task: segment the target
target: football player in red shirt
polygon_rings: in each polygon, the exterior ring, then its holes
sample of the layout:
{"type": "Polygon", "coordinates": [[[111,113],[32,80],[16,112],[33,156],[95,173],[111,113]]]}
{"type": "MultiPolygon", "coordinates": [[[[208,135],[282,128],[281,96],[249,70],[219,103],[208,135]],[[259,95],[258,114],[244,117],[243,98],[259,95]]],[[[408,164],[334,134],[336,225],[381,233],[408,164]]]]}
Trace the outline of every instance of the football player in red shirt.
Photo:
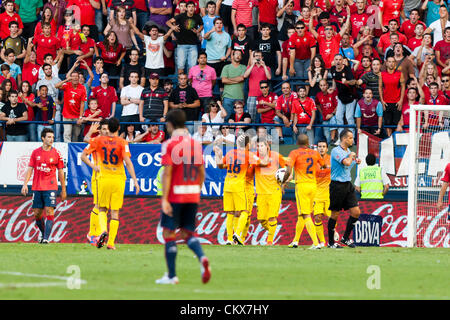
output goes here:
{"type": "Polygon", "coordinates": [[[197,256],[201,265],[202,282],[207,283],[211,276],[208,259],[204,254],[198,238],[194,236],[196,216],[202,187],[205,176],[205,171],[201,144],[191,138],[185,124],[186,115],[181,109],[174,109],[166,114],[166,128],[172,138],[162,144],[162,164],[164,168],[162,176],[162,205],[161,224],[165,241],[165,256],[169,273],[156,281],[157,284],[178,284],[175,268],[175,262],[177,253],[176,240],[176,230],[180,228],[180,234],[190,248],[197,256]]]}
{"type": "Polygon", "coordinates": [[[48,245],[54,220],[54,210],[56,206],[56,195],[58,188],[56,177],[56,170],[61,186],[61,197],[63,201],[67,198],[63,167],[64,169],[64,164],[63,159],[58,150],[53,147],[54,137],[54,133],[52,129],[48,128],[44,128],[41,134],[41,139],[43,143],[42,147],[34,150],[31,155],[23,186],[21,192],[25,197],[28,193],[28,183],[34,171],[32,186],[33,196],[33,201],[32,208],[34,213],[36,224],[41,232],[41,236],[39,242],[48,245]],[[42,216],[45,210],[46,219],[45,224],[42,216]]]}

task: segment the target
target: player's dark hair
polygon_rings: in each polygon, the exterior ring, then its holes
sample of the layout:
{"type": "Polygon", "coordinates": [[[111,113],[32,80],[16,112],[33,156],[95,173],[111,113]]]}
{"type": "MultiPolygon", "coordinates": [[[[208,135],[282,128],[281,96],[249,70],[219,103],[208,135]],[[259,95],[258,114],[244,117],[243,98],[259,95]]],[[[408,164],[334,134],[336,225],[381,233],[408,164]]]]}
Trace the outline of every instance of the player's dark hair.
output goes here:
{"type": "Polygon", "coordinates": [[[43,71],[47,66],[51,68],[52,66],[50,64],[46,63],[45,62],[42,66],[43,71]]]}
{"type": "Polygon", "coordinates": [[[246,31],[247,27],[243,24],[241,23],[239,24],[238,24],[236,28],[237,30],[241,28],[245,29],[246,31]]]}
{"type": "Polygon", "coordinates": [[[262,23],[261,26],[260,30],[261,28],[261,30],[265,28],[269,28],[270,29],[271,28],[270,24],[266,23],[262,23]]]}
{"type": "Polygon", "coordinates": [[[398,25],[399,24],[397,20],[396,19],[393,19],[389,20],[388,24],[391,24],[389,23],[394,22],[398,25]]]}
{"type": "Polygon", "coordinates": [[[208,5],[212,5],[216,6],[216,3],[212,1],[208,1],[206,4],[206,7],[210,6],[208,5]]]}
{"type": "Polygon", "coordinates": [[[41,140],[45,138],[48,132],[49,133],[53,133],[54,135],[54,133],[53,129],[49,128],[44,128],[41,133],[41,140]]]}
{"type": "Polygon", "coordinates": [[[9,71],[10,70],[10,66],[7,64],[2,64],[0,68],[1,71],[8,70],[9,71]]]}
{"type": "Polygon", "coordinates": [[[187,1],[186,7],[187,6],[192,5],[195,7],[195,3],[192,1],[187,1]]]}
{"type": "Polygon", "coordinates": [[[11,91],[10,89],[9,96],[11,96],[13,94],[18,95],[18,91],[13,89],[11,91]]]}
{"type": "Polygon", "coordinates": [[[204,55],[207,59],[207,53],[205,52],[201,52],[198,54],[198,58],[200,58],[200,56],[204,55]]]}
{"type": "Polygon", "coordinates": [[[437,82],[433,82],[431,83],[430,83],[429,87],[432,88],[430,87],[434,86],[438,88],[439,86],[437,82]]]}
{"type": "Polygon", "coordinates": [[[108,120],[108,130],[112,133],[114,133],[118,131],[120,127],[120,123],[118,119],[113,117],[108,120]]]}
{"type": "Polygon", "coordinates": [[[39,86],[39,92],[43,87],[44,89],[44,87],[48,89],[47,85],[43,84],[39,86]]]}
{"type": "Polygon", "coordinates": [[[49,53],[48,53],[46,54],[45,54],[43,59],[45,60],[47,57],[52,57],[53,59],[53,55],[49,53]]]}
{"type": "Polygon", "coordinates": [[[108,125],[109,121],[108,119],[102,119],[100,122],[100,128],[104,125],[108,125]]]}
{"type": "Polygon", "coordinates": [[[365,161],[366,159],[366,164],[370,166],[375,165],[376,161],[376,159],[375,155],[374,155],[370,153],[366,156],[365,161]]]}
{"type": "Polygon", "coordinates": [[[420,18],[420,13],[418,9],[416,8],[414,9],[413,9],[409,12],[411,13],[415,11],[419,16],[419,20],[420,18]]]}
{"type": "Polygon", "coordinates": [[[351,133],[353,132],[349,129],[345,129],[340,133],[339,137],[341,141],[342,139],[346,138],[349,133],[351,133]]]}
{"type": "Polygon", "coordinates": [[[169,111],[166,116],[166,122],[171,123],[174,129],[183,128],[185,127],[186,117],[186,115],[184,111],[180,109],[174,109],[170,111],[169,111]]]}
{"type": "Polygon", "coordinates": [[[328,141],[326,139],[322,139],[318,141],[317,145],[320,143],[325,143],[328,148],[328,141]]]}

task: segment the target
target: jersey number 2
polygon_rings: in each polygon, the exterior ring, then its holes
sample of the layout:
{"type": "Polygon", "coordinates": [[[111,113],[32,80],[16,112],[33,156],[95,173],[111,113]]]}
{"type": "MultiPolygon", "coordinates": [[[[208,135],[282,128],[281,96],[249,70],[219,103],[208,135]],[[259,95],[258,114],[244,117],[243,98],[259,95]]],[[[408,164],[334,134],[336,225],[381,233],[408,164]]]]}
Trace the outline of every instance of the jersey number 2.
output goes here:
{"type": "Polygon", "coordinates": [[[310,157],[306,159],[308,160],[306,161],[308,165],[306,169],[306,173],[309,174],[313,174],[313,171],[311,169],[313,165],[313,158],[310,157]]]}

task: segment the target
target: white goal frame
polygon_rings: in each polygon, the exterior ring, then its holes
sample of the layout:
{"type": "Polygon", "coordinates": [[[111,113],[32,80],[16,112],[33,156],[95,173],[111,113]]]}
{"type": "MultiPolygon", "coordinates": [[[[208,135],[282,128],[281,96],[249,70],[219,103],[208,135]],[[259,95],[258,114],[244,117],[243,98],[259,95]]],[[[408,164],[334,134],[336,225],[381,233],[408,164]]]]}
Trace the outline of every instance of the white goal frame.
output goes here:
{"type": "Polygon", "coordinates": [[[417,132],[419,132],[420,122],[417,124],[417,118],[416,111],[446,111],[450,112],[450,105],[422,105],[411,105],[410,108],[409,147],[409,157],[408,200],[407,237],[407,247],[415,247],[417,244],[417,224],[416,197],[418,189],[415,184],[417,184],[416,177],[418,166],[416,166],[417,154],[419,149],[418,146],[417,132]]]}

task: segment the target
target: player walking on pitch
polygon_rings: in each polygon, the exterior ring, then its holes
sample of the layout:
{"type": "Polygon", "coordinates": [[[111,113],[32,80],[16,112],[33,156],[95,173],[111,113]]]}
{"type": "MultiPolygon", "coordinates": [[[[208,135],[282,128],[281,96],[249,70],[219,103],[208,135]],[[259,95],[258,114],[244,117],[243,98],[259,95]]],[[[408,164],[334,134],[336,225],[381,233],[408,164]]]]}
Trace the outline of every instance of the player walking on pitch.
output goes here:
{"type": "Polygon", "coordinates": [[[48,244],[54,221],[54,210],[56,206],[56,194],[58,189],[58,185],[56,179],[56,170],[62,188],[61,197],[63,201],[67,198],[64,174],[63,170],[64,166],[63,159],[58,150],[53,147],[54,137],[54,133],[52,129],[48,128],[44,128],[41,134],[41,139],[43,143],[42,147],[35,149],[32,153],[21,192],[25,197],[28,192],[28,183],[34,171],[34,175],[32,184],[33,198],[32,208],[34,213],[36,224],[41,232],[40,243],[48,244]],[[45,209],[46,217],[45,224],[42,215],[45,209]]]}
{"type": "Polygon", "coordinates": [[[343,247],[334,240],[335,227],[341,210],[349,210],[350,214],[347,223],[345,231],[340,243],[355,249],[355,245],[350,236],[355,224],[359,217],[360,211],[356,197],[355,188],[351,181],[351,169],[355,164],[360,164],[361,160],[356,158],[356,154],[348,149],[354,144],[353,132],[345,128],[340,134],[340,145],[334,148],[331,153],[331,181],[329,189],[330,197],[330,205],[331,215],[328,221],[328,248],[341,248],[343,247]]]}
{"type": "Polygon", "coordinates": [[[316,176],[317,164],[323,167],[325,163],[323,159],[317,151],[309,148],[309,137],[305,134],[299,134],[297,141],[298,149],[291,151],[289,155],[289,161],[283,183],[286,183],[293,170],[295,171],[295,179],[296,183],[295,190],[298,214],[298,220],[296,226],[296,233],[293,242],[288,246],[296,248],[302,232],[305,225],[313,243],[312,249],[320,249],[319,243],[317,238],[316,229],[310,215],[313,211],[313,206],[317,191],[316,176]]]}
{"type": "MultiPolygon", "coordinates": [[[[445,207],[445,203],[444,205],[443,200],[445,193],[449,186],[450,180],[450,163],[445,167],[445,171],[444,176],[442,179],[443,182],[441,188],[438,199],[437,206],[439,210],[443,210],[445,207]]],[[[449,197],[449,202],[448,209],[447,222],[450,222],[450,195],[449,197]]]]}
{"type": "Polygon", "coordinates": [[[119,227],[119,211],[123,205],[123,201],[126,181],[126,177],[124,163],[134,183],[136,190],[136,194],[140,193],[133,165],[130,159],[131,155],[129,149],[128,142],[118,136],[120,124],[117,118],[110,118],[108,122],[109,136],[100,136],[90,140],[88,148],[84,150],[80,159],[93,169],[93,173],[98,174],[98,192],[99,214],[99,222],[101,234],[96,240],[98,249],[102,247],[107,237],[108,237],[107,249],[116,250],[114,243],[119,227]],[[94,152],[100,157],[96,165],[89,160],[88,155],[94,152]],[[111,218],[109,228],[109,238],[107,230],[107,220],[106,215],[109,208],[111,214],[111,218]]]}
{"type": "Polygon", "coordinates": [[[164,167],[162,175],[162,204],[161,225],[163,229],[163,235],[165,242],[165,255],[168,271],[161,279],[156,280],[156,284],[175,284],[179,283],[175,266],[177,252],[176,237],[176,230],[180,229],[181,237],[195,254],[200,261],[202,282],[207,283],[211,276],[208,258],[204,254],[199,240],[194,236],[196,216],[202,187],[205,176],[205,171],[201,144],[191,138],[185,125],[186,115],[182,110],[174,109],[166,114],[166,128],[171,138],[162,144],[162,166],[164,167]]]}

